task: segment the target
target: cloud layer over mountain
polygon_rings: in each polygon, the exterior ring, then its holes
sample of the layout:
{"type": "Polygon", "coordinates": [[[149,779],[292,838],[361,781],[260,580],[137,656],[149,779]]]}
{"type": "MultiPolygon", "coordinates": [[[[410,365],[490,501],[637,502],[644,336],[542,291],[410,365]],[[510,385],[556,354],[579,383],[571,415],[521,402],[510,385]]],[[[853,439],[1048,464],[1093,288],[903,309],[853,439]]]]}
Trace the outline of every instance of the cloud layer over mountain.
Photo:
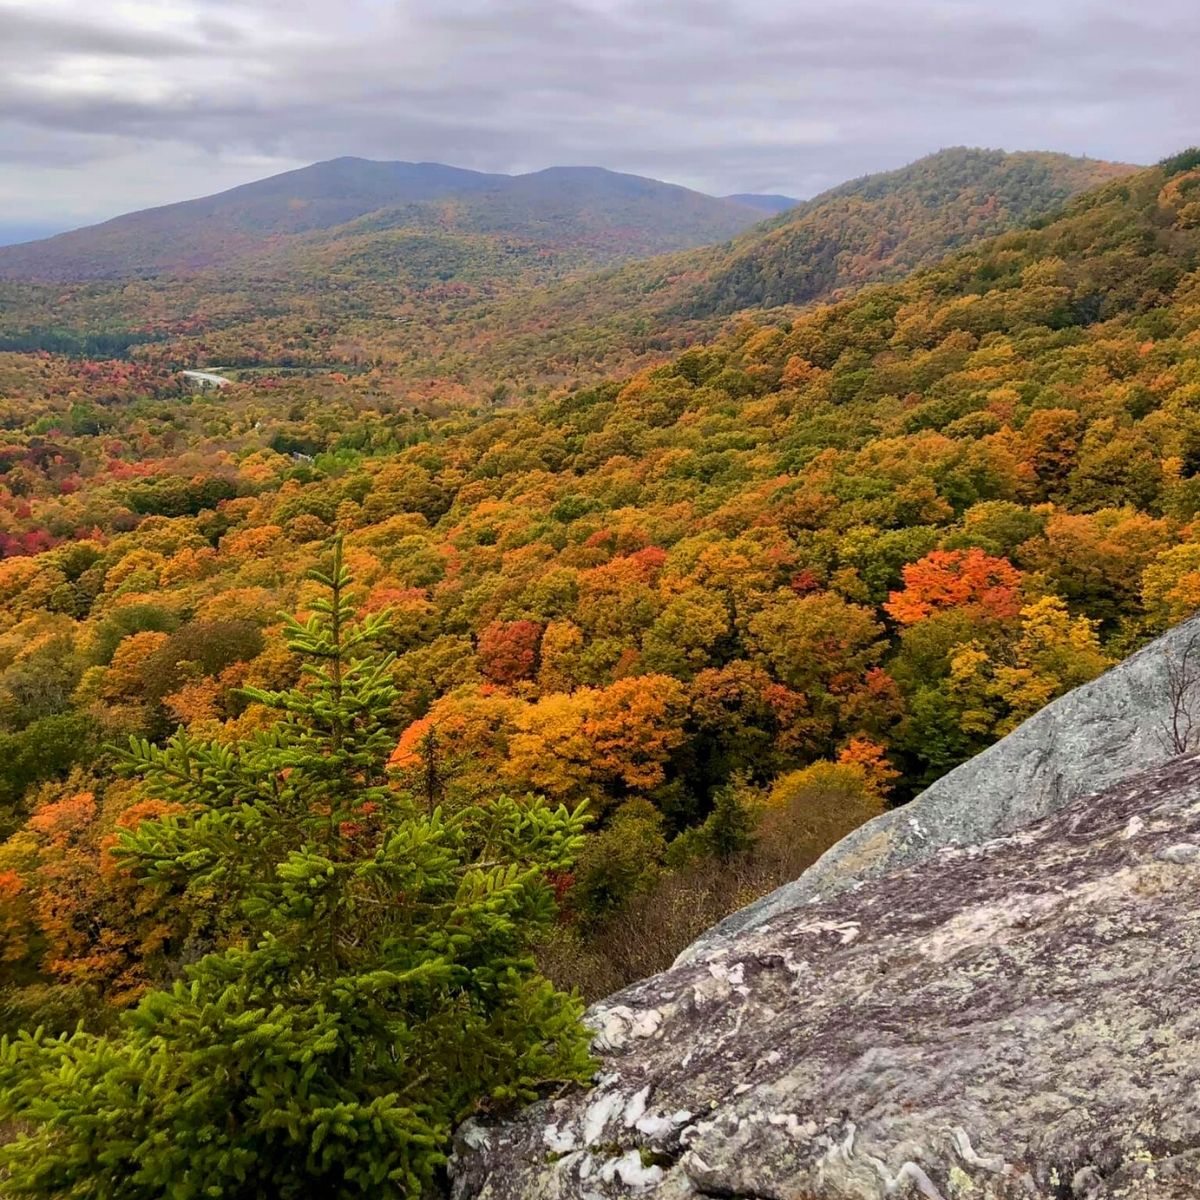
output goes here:
{"type": "Polygon", "coordinates": [[[651,4],[614,0],[345,0],[119,0],[0,0],[0,212],[13,221],[84,220],[220,188],[310,161],[349,153],[375,158],[446,161],[479,169],[521,171],[558,163],[591,163],[668,179],[717,193],[752,190],[807,195],[855,174],[896,166],[938,146],[962,143],[1049,149],[1140,161],[1197,140],[1193,53],[1200,36],[1200,11],[1191,0],[1162,0],[1134,11],[1122,0],[1012,0],[1002,7],[984,0],[746,0],[658,0],[651,4]]]}

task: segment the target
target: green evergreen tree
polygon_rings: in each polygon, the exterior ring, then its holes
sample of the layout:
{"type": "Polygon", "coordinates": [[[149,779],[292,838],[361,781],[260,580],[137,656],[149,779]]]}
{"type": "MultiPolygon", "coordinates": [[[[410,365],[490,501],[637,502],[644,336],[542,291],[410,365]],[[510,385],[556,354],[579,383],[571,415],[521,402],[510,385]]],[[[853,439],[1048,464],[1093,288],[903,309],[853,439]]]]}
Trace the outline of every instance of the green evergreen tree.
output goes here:
{"type": "Polygon", "coordinates": [[[746,798],[748,786],[744,778],[737,777],[719,788],[714,796],[713,809],[700,830],[702,843],[709,852],[720,861],[726,862],[753,846],[757,824],[756,816],[746,798]]]}
{"type": "Polygon", "coordinates": [[[180,732],[164,748],[134,742],[127,763],[179,812],[125,836],[118,851],[137,874],[186,907],[193,929],[214,947],[170,987],[146,996],[112,1036],[24,1034],[0,1047],[0,1118],[22,1132],[0,1151],[4,1195],[116,1198],[419,1197],[436,1190],[453,1125],[478,1107],[531,1099],[550,1081],[585,1079],[590,1069],[578,1003],[538,976],[526,946],[555,918],[548,873],[568,869],[582,842],[583,813],[502,797],[451,816],[387,786],[392,659],[373,650],[387,623],[381,615],[355,621],[339,545],[331,571],[311,576],[324,590],[307,621],[287,620],[285,639],[304,660],[302,685],[286,691],[248,693],[280,716],[268,730],[235,745],[200,743],[180,732]]]}
{"type": "Polygon", "coordinates": [[[716,790],[711,813],[702,824],[685,830],[675,837],[667,848],[664,861],[669,868],[678,870],[707,861],[726,865],[739,855],[752,849],[758,837],[758,828],[762,814],[762,800],[740,772],[716,790]]]}

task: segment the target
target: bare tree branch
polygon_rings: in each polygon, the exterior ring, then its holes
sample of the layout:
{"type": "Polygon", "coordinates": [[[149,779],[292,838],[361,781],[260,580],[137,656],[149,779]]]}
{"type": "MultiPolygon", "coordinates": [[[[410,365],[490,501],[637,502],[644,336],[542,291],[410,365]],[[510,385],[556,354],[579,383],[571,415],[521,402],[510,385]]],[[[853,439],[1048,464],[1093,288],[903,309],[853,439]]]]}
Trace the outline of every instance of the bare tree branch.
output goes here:
{"type": "Polygon", "coordinates": [[[1195,748],[1200,717],[1200,632],[1191,634],[1179,650],[1168,651],[1165,660],[1169,706],[1167,715],[1162,722],[1160,736],[1165,749],[1174,755],[1182,755],[1195,748]]]}

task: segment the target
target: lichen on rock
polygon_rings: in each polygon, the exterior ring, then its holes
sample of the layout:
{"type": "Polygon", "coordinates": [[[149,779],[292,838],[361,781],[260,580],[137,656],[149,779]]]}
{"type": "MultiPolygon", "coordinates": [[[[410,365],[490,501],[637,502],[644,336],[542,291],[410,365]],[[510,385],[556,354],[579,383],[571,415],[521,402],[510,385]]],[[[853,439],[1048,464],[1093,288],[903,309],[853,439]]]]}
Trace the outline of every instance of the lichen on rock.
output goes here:
{"type": "Polygon", "coordinates": [[[837,895],[780,912],[591,1010],[601,1068],[598,1086],[544,1101],[507,1124],[468,1123],[457,1137],[453,1191],[458,1200],[610,1200],[621,1198],[743,1197],[747,1200],[1182,1200],[1200,1193],[1200,850],[1200,759],[1187,756],[1150,769],[1098,795],[1078,796],[1038,823],[974,846],[946,847],[837,895]]]}

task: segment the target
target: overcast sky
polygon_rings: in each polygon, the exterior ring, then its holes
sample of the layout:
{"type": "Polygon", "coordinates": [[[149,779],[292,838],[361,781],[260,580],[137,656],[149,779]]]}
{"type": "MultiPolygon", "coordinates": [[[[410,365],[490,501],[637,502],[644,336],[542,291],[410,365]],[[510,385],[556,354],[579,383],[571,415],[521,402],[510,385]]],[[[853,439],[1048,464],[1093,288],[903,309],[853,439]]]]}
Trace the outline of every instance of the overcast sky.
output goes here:
{"type": "Polygon", "coordinates": [[[680,0],[0,0],[0,227],[77,225],[139,207],[200,195],[320,159],[352,154],[383,159],[435,160],[473,168],[517,172],[557,164],[592,164],[654,176],[712,192],[769,191],[804,197],[852,176],[894,167],[947,145],[964,144],[1062,151],[1145,163],[1200,140],[1199,0],[680,0]]]}

